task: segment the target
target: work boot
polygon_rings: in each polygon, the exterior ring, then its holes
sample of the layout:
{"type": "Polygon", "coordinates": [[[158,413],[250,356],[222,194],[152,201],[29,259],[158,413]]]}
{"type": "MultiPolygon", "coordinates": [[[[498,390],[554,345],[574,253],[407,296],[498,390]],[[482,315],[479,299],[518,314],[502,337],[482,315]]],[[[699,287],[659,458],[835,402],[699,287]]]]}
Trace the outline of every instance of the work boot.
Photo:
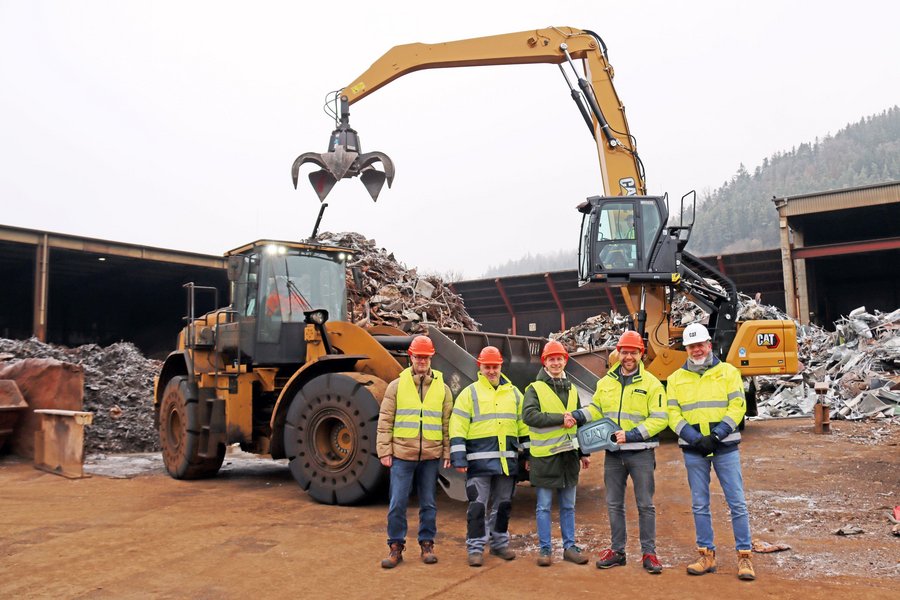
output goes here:
{"type": "Polygon", "coordinates": [[[428,564],[433,564],[438,562],[438,559],[434,553],[434,542],[432,540],[428,540],[420,542],[421,556],[423,563],[428,564]]]}
{"type": "Polygon", "coordinates": [[[647,553],[642,556],[642,565],[645,570],[652,574],[660,574],[662,571],[662,566],[655,554],[647,553]]]}
{"type": "Polygon", "coordinates": [[[579,547],[573,545],[566,549],[565,550],[563,556],[564,560],[580,565],[586,564],[588,560],[587,556],[584,555],[579,547]]]}
{"type": "Polygon", "coordinates": [[[483,564],[483,553],[479,552],[468,553],[468,565],[471,567],[481,567],[483,564]]]}
{"type": "Polygon", "coordinates": [[[402,553],[405,548],[405,544],[398,542],[390,543],[390,553],[388,557],[382,560],[381,564],[382,568],[394,568],[403,560],[402,553]]]}
{"type": "Polygon", "coordinates": [[[751,550],[740,550],[737,552],[738,564],[738,578],[742,580],[755,580],[755,572],[752,564],[751,555],[751,550]]]}
{"type": "Polygon", "coordinates": [[[552,562],[551,557],[551,553],[550,549],[541,549],[540,554],[537,560],[537,564],[542,567],[546,567],[550,566],[552,562]]]}
{"type": "Polygon", "coordinates": [[[497,556],[504,560],[509,561],[516,559],[516,555],[514,551],[510,550],[508,546],[500,548],[490,548],[490,554],[497,556]]]}
{"type": "Polygon", "coordinates": [[[716,565],[715,552],[716,551],[701,547],[697,549],[701,557],[696,562],[692,563],[687,566],[687,573],[693,575],[702,575],[706,573],[715,573],[717,568],[716,565]]]}
{"type": "Polygon", "coordinates": [[[620,552],[609,549],[605,549],[600,554],[595,564],[598,569],[606,569],[618,566],[624,566],[626,563],[626,556],[624,552],[620,552]]]}

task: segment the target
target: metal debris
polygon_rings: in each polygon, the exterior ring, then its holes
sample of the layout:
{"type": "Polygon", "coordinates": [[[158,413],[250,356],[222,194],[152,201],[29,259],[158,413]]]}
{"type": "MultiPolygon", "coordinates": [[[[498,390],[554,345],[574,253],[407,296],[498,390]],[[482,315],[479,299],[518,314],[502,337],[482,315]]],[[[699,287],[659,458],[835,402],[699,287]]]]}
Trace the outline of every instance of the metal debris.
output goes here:
{"type": "Polygon", "coordinates": [[[821,400],[830,407],[832,419],[894,418],[900,414],[900,309],[887,314],[876,310],[873,315],[860,307],[835,323],[836,331],[832,333],[813,325],[798,326],[798,349],[803,369],[798,375],[774,377],[762,376],[756,378],[759,391],[758,408],[761,417],[779,417],[811,414],[818,397],[812,389],[817,381],[828,384],[828,391],[821,400]]]}
{"type": "Polygon", "coordinates": [[[856,525],[846,525],[832,532],[836,535],[846,536],[853,535],[864,534],[865,532],[863,529],[856,525]]]}
{"type": "Polygon", "coordinates": [[[409,269],[397,261],[393,254],[377,247],[376,243],[355,232],[332,233],[324,231],[315,238],[321,243],[332,244],[352,249],[355,257],[348,263],[347,287],[351,313],[350,318],[355,324],[362,326],[390,325],[409,332],[418,332],[425,321],[443,328],[449,328],[478,331],[480,324],[470,317],[465,308],[462,298],[453,292],[439,277],[431,275],[420,276],[415,268],[409,269]],[[353,271],[358,272],[359,281],[355,281],[353,271]]]}
{"type": "Polygon", "coordinates": [[[782,551],[790,550],[792,546],[782,543],[772,544],[762,540],[754,539],[752,542],[752,551],[756,553],[772,553],[782,551]]]}
{"type": "Polygon", "coordinates": [[[80,365],[84,373],[84,411],[94,413],[93,425],[85,429],[84,448],[86,454],[98,452],[149,452],[158,450],[158,434],[154,425],[152,393],[154,376],[159,372],[162,362],[146,358],[133,344],[121,342],[106,347],[90,344],[72,348],[43,343],[35,338],[24,340],[0,339],[0,356],[12,361],[28,358],[51,358],[64,362],[80,365]]]}

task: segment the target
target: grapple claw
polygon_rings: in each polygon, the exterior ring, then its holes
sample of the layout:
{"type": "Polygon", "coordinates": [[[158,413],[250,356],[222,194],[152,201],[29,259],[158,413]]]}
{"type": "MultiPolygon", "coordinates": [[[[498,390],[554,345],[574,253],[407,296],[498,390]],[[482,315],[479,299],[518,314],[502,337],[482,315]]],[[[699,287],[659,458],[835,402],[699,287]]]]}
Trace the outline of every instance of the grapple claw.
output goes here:
{"type": "Polygon", "coordinates": [[[297,189],[300,167],[306,163],[314,163],[322,169],[311,173],[308,177],[320,200],[323,201],[338,180],[359,176],[372,199],[376,201],[385,181],[390,188],[395,172],[393,161],[383,152],[360,153],[359,135],[349,125],[349,104],[346,97],[341,96],[341,119],[338,128],[333,131],[329,140],[329,150],[324,153],[303,153],[295,159],[292,168],[292,182],[297,189]],[[382,163],[384,171],[376,170],[373,165],[378,162],[382,163]]]}

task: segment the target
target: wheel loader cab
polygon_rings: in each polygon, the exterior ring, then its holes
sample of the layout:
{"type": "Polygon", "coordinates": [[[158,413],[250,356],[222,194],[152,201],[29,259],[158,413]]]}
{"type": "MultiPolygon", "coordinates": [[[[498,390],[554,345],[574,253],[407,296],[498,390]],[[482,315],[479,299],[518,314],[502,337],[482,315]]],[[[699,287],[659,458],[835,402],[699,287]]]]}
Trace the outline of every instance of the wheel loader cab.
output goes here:
{"type": "Polygon", "coordinates": [[[650,282],[671,281],[677,272],[677,254],[683,246],[665,226],[668,215],[663,197],[635,196],[617,197],[591,197],[577,208],[583,215],[579,254],[579,281],[581,285],[593,282],[626,284],[632,282],[650,282]]]}
{"type": "Polygon", "coordinates": [[[257,242],[229,253],[229,275],[232,285],[232,306],[239,324],[241,353],[257,365],[294,363],[306,355],[304,336],[306,313],[313,310],[326,310],[331,320],[346,320],[346,262],[351,255],[346,249],[289,243],[257,242]]]}

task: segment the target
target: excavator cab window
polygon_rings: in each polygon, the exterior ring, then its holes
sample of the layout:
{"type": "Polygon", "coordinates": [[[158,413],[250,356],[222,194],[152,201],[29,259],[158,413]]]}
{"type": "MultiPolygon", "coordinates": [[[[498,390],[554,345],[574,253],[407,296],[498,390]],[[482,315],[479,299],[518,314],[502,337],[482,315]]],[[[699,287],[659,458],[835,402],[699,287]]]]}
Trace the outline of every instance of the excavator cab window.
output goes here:
{"type": "Polygon", "coordinates": [[[641,196],[623,197],[592,197],[577,208],[584,214],[579,261],[580,283],[597,282],[621,283],[670,280],[675,268],[675,252],[673,244],[668,244],[662,230],[667,215],[662,198],[641,196]]]}

